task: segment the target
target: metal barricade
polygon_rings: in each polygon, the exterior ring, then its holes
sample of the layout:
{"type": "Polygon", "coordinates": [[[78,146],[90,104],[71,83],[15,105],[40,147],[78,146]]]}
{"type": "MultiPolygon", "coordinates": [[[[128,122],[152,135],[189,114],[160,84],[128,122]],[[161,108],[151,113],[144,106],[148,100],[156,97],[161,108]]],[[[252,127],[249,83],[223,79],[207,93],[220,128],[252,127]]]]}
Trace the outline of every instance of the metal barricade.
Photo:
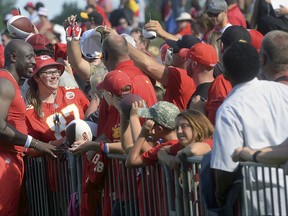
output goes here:
{"type": "Polygon", "coordinates": [[[287,187],[288,177],[283,173],[283,169],[277,166],[255,163],[245,162],[241,162],[243,177],[242,197],[241,202],[241,215],[288,215],[288,203],[287,199],[288,191],[287,187]]]}
{"type": "MultiPolygon", "coordinates": [[[[199,187],[201,183],[199,180],[199,174],[201,171],[201,163],[202,157],[181,157],[181,170],[173,171],[168,166],[158,163],[154,166],[150,166],[134,169],[129,169],[125,167],[126,155],[109,154],[106,181],[106,191],[103,190],[102,197],[102,208],[107,215],[111,215],[113,211],[121,215],[145,216],[158,215],[182,216],[183,215],[192,216],[209,215],[206,210],[201,198],[199,187]],[[105,201],[104,193],[109,198],[105,201]]],[[[67,215],[70,196],[73,192],[78,192],[79,200],[81,200],[81,183],[82,161],[81,156],[75,157],[68,154],[60,154],[56,160],[44,158],[25,158],[25,176],[30,207],[30,215],[37,215],[46,216],[54,215],[58,216],[67,215]]],[[[288,215],[287,211],[288,207],[288,199],[287,178],[284,174],[282,169],[276,166],[272,166],[255,163],[239,163],[242,167],[243,179],[243,183],[241,191],[241,200],[239,204],[239,215],[288,215]]]]}
{"type": "Polygon", "coordinates": [[[71,194],[77,191],[81,191],[81,181],[82,161],[81,157],[75,157],[70,154],[58,154],[56,159],[47,158],[43,157],[39,158],[25,158],[25,176],[27,191],[29,202],[29,211],[31,216],[51,216],[49,215],[58,216],[63,216],[68,215],[68,208],[71,194]]]}
{"type": "Polygon", "coordinates": [[[167,182],[171,181],[171,179],[167,180],[165,174],[162,174],[165,172],[161,164],[134,169],[129,169],[125,167],[126,155],[122,155],[108,154],[108,177],[110,205],[110,212],[120,212],[121,215],[143,215],[147,216],[158,215],[169,215],[168,201],[169,193],[172,191],[167,191],[167,182]]]}

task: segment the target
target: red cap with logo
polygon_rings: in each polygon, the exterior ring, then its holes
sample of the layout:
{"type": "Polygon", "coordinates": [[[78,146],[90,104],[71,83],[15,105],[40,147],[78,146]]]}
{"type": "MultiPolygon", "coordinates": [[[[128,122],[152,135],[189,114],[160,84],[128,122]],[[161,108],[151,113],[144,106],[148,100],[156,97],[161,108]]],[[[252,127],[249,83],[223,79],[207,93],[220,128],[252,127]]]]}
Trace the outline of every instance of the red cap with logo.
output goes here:
{"type": "Polygon", "coordinates": [[[64,72],[65,66],[62,64],[55,61],[54,59],[47,55],[40,55],[42,56],[38,56],[34,59],[36,60],[36,64],[33,70],[33,76],[38,73],[38,72],[44,68],[49,66],[53,66],[62,72],[60,73],[62,74],[64,72]]]}
{"type": "Polygon", "coordinates": [[[217,63],[218,58],[217,53],[214,47],[208,44],[204,43],[197,43],[189,49],[184,48],[179,51],[179,55],[182,57],[186,57],[187,59],[189,58],[197,62],[202,65],[213,68],[217,63]]]}
{"type": "Polygon", "coordinates": [[[122,91],[125,86],[131,86],[131,81],[128,75],[119,70],[116,70],[109,72],[105,77],[103,81],[96,86],[97,90],[101,90],[104,89],[110,92],[111,94],[116,95],[122,95],[123,93],[123,91],[122,91]]]}

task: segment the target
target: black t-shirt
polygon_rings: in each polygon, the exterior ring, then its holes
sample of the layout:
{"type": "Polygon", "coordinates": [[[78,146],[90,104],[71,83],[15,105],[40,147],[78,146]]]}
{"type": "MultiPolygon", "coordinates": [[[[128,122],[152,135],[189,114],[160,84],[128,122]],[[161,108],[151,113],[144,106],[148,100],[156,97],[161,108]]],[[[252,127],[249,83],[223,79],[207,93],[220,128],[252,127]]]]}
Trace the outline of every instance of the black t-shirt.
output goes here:
{"type": "Polygon", "coordinates": [[[198,95],[201,97],[201,100],[207,100],[208,96],[208,91],[210,87],[213,82],[213,81],[211,82],[206,82],[201,84],[197,86],[196,90],[190,99],[188,104],[187,107],[188,109],[190,106],[191,102],[193,98],[194,97],[198,95]]]}

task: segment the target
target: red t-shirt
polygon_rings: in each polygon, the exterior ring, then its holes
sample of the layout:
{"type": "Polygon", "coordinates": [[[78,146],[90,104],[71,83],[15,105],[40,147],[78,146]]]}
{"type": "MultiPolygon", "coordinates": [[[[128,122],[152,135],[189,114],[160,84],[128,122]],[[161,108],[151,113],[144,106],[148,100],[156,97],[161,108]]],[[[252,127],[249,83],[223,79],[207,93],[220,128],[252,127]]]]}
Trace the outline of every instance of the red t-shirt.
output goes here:
{"type": "Polygon", "coordinates": [[[174,145],[180,141],[177,140],[172,140],[161,144],[145,152],[140,156],[145,166],[152,165],[154,165],[158,160],[158,159],[157,155],[160,149],[165,146],[174,145]]]}
{"type": "Polygon", "coordinates": [[[82,91],[77,88],[71,87],[60,87],[57,91],[56,99],[57,109],[54,108],[54,104],[42,102],[42,109],[44,117],[39,119],[37,114],[35,111],[33,106],[28,106],[26,113],[27,117],[26,122],[28,129],[29,134],[35,138],[40,140],[44,142],[48,142],[52,140],[60,139],[65,136],[65,131],[66,127],[72,120],[77,119],[84,119],[84,114],[88,107],[90,103],[86,96],[84,95],[82,91]],[[55,113],[59,114],[60,127],[59,134],[56,130],[54,121],[55,113]]]}
{"type": "MultiPolygon", "coordinates": [[[[185,146],[184,146],[178,142],[178,143],[170,147],[169,152],[170,155],[172,155],[176,156],[179,151],[185,148],[185,146]]],[[[203,142],[208,144],[211,148],[212,150],[213,146],[213,139],[208,139],[204,141],[203,142]]]]}
{"type": "Polygon", "coordinates": [[[188,25],[186,26],[175,34],[183,36],[186,35],[192,35],[193,31],[192,30],[191,25],[188,25]]]}
{"type": "MultiPolygon", "coordinates": [[[[21,94],[18,84],[11,74],[5,70],[0,70],[0,78],[7,79],[13,84],[15,91],[15,95],[12,101],[9,109],[7,118],[7,122],[15,128],[20,132],[24,134],[27,134],[27,128],[25,123],[26,117],[26,106],[21,94]]],[[[20,146],[14,146],[10,145],[8,146],[1,146],[0,148],[5,148],[22,152],[24,151],[24,147],[20,146]]]]}
{"type": "Polygon", "coordinates": [[[237,4],[235,4],[235,5],[228,9],[227,15],[229,23],[233,24],[231,25],[242,26],[243,28],[247,28],[246,20],[245,20],[244,16],[240,10],[237,4]]]}
{"type": "Polygon", "coordinates": [[[164,98],[164,100],[172,103],[176,105],[181,111],[186,109],[188,103],[191,97],[195,91],[196,90],[196,86],[192,78],[188,76],[186,70],[170,66],[171,67],[168,67],[169,72],[167,85],[166,88],[166,92],[164,98]]]}
{"type": "Polygon", "coordinates": [[[208,97],[207,102],[205,105],[205,112],[207,117],[213,125],[215,125],[215,121],[216,113],[219,107],[220,107],[224,100],[232,89],[232,87],[229,81],[225,79],[223,75],[222,74],[218,76],[217,76],[210,87],[208,93],[208,97]]]}
{"type": "MultiPolygon", "coordinates": [[[[131,93],[141,96],[147,103],[148,108],[157,102],[155,91],[151,82],[147,75],[144,74],[140,69],[135,66],[133,60],[128,60],[122,62],[116,66],[115,70],[120,70],[125,73],[130,77],[132,85],[131,88],[131,93]]],[[[102,134],[99,132],[103,132],[110,141],[116,141],[120,140],[120,116],[116,108],[112,106],[110,108],[107,103],[103,101],[100,106],[99,117],[98,134],[102,134]]]]}

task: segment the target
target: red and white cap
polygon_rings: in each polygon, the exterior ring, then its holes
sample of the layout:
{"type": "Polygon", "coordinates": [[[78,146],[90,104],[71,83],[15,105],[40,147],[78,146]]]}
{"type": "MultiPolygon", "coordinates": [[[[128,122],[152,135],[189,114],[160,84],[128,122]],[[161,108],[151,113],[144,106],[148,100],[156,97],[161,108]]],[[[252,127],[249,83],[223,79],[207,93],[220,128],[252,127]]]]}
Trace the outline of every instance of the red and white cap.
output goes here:
{"type": "Polygon", "coordinates": [[[61,76],[65,69],[65,66],[62,64],[55,61],[54,59],[47,55],[40,55],[42,56],[38,56],[34,59],[36,60],[36,64],[33,70],[33,76],[38,73],[38,72],[44,68],[49,66],[53,66],[59,70],[61,71],[61,76]]]}

